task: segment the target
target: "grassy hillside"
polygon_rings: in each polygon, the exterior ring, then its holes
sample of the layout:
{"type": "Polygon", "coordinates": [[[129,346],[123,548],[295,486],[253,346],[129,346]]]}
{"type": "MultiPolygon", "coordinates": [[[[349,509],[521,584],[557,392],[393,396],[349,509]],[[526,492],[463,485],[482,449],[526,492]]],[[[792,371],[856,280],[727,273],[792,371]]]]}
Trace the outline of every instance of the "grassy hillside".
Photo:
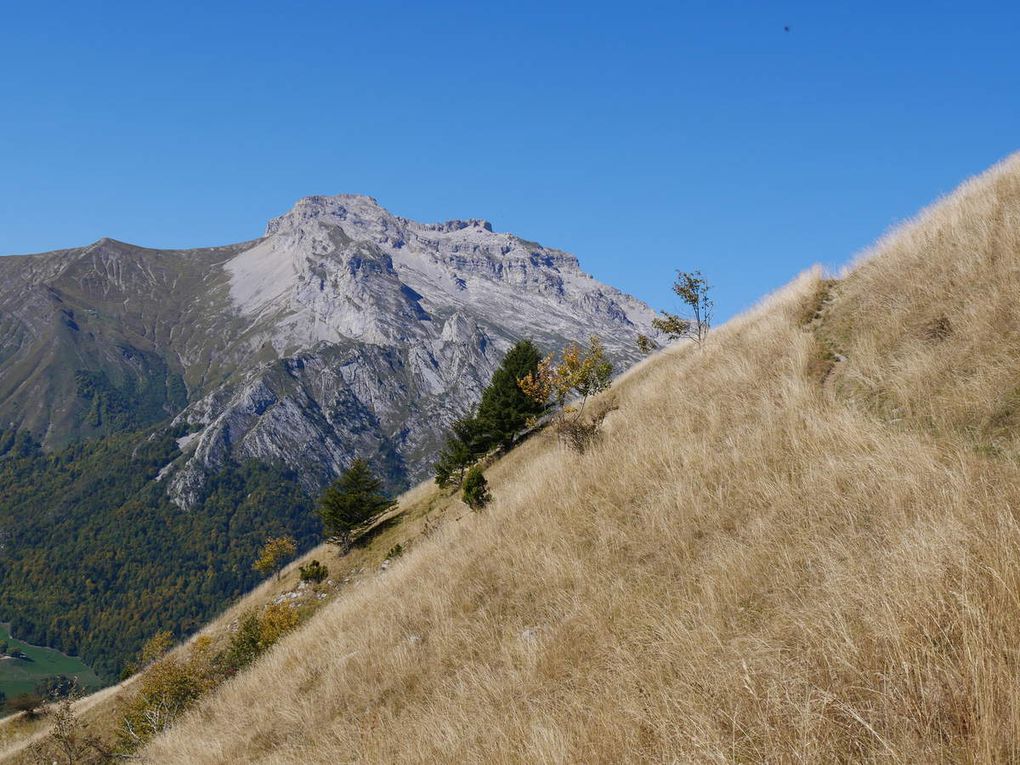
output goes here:
{"type": "Polygon", "coordinates": [[[331,605],[247,673],[229,683],[148,751],[149,762],[520,761],[1006,761],[1020,757],[1020,599],[1020,468],[1016,459],[1020,396],[1020,163],[1015,157],[887,239],[858,268],[834,285],[806,275],[762,308],[720,330],[702,354],[684,349],[655,358],[615,386],[604,445],[583,458],[559,449],[549,438],[535,439],[490,472],[496,504],[423,544],[385,574],[331,605]]]}
{"type": "MultiPolygon", "coordinates": [[[[151,763],[468,762],[1010,762],[1020,758],[1020,294],[1020,158],[1013,157],[886,239],[842,279],[829,281],[809,272],[756,310],[716,331],[705,349],[672,348],[630,371],[597,404],[611,409],[601,446],[580,457],[560,447],[550,432],[537,435],[486,471],[496,500],[481,514],[466,513],[456,500],[424,486],[403,503],[415,522],[396,525],[343,566],[360,565],[363,573],[247,671],[222,685],[142,753],[151,763]],[[375,563],[396,534],[411,542],[407,553],[382,572],[375,563]]],[[[246,602],[271,596],[270,582],[246,602]]]]}

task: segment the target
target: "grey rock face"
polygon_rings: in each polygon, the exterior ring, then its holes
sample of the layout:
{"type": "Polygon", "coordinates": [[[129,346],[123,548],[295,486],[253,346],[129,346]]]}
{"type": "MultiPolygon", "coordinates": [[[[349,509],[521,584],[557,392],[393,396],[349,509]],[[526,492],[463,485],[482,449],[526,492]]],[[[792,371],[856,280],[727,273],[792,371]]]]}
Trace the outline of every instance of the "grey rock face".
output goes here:
{"type": "MultiPolygon", "coordinates": [[[[45,435],[54,427],[16,379],[31,355],[47,359],[47,347],[60,342],[77,351],[73,366],[102,371],[112,380],[124,379],[123,363],[107,350],[127,344],[161,358],[186,381],[189,404],[174,415],[174,423],[190,431],[179,442],[183,454],[159,476],[181,508],[192,508],[200,497],[206,476],[230,460],[278,461],[295,469],[310,492],[318,489],[360,455],[371,460],[398,486],[426,476],[445,429],[475,403],[508,346],[527,336],[548,352],[596,333],[620,365],[636,359],[636,334],[649,333],[653,313],[645,304],[582,273],[575,256],[497,231],[483,219],[423,224],[392,215],[367,196],[343,196],[302,198],[289,213],[269,221],[264,238],[244,244],[193,251],[153,251],[104,240],[84,249],[1,260],[0,317],[0,415],[45,435]],[[32,421],[16,422],[18,409],[38,414],[32,421]]],[[[73,391],[67,391],[68,411],[61,420],[70,439],[77,435],[73,391]]],[[[66,388],[75,370],[61,371],[66,388]]]]}

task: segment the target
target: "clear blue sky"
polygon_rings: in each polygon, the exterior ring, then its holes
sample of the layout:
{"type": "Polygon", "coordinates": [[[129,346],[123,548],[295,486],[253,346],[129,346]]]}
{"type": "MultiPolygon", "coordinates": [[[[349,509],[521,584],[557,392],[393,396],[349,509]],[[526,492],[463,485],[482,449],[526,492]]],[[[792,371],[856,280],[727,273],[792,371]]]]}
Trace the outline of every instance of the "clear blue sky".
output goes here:
{"type": "Polygon", "coordinates": [[[1020,146],[1020,3],[913,2],[428,3],[260,2],[0,2],[0,254],[22,253],[84,244],[105,235],[158,248],[209,245],[258,237],[266,220],[308,194],[369,193],[397,214],[425,220],[483,216],[503,230],[576,252],[586,270],[663,308],[675,308],[668,289],[674,268],[701,268],[715,285],[719,314],[728,317],[814,262],[841,265],[895,223],[1020,146]]]}

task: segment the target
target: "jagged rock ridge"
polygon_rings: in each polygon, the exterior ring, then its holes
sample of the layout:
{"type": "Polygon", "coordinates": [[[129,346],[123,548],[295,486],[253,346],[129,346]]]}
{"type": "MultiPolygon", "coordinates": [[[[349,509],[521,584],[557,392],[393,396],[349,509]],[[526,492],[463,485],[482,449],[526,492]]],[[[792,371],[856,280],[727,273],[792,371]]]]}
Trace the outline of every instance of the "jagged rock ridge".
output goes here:
{"type": "Polygon", "coordinates": [[[297,469],[309,491],[317,488],[359,455],[369,457],[399,485],[426,474],[443,431],[476,400],[507,346],[525,335],[549,350],[598,333],[618,362],[633,360],[636,334],[649,331],[652,313],[646,305],[583,274],[575,256],[497,231],[484,219],[422,224],[393,215],[368,196],[341,195],[302,198],[288,213],[270,221],[262,238],[238,245],[185,251],[157,251],[108,240],[74,250],[0,259],[0,422],[30,428],[51,446],[118,427],[147,425],[168,418],[188,432],[178,440],[182,453],[160,476],[180,506],[191,509],[199,500],[206,475],[231,460],[278,461],[297,469]]]}

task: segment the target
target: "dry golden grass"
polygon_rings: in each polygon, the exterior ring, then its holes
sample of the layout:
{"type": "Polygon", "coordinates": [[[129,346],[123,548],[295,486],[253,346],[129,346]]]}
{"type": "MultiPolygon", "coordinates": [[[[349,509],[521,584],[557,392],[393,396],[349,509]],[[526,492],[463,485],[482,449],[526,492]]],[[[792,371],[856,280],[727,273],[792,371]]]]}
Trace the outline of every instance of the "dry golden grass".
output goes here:
{"type": "MultiPolygon", "coordinates": [[[[608,391],[620,408],[608,414],[602,446],[581,457],[565,451],[546,433],[533,438],[487,471],[495,503],[420,541],[385,573],[363,578],[248,670],[221,687],[142,754],[150,763],[517,762],[1020,762],[1020,159],[1013,157],[885,240],[844,278],[830,288],[808,273],[758,309],[716,331],[704,351],[674,348],[636,367],[608,391]]],[[[451,503],[422,488],[415,501],[451,503]]]]}
{"type": "Polygon", "coordinates": [[[423,542],[391,569],[332,603],[247,672],[228,683],[144,753],[152,763],[485,762],[1014,762],[1020,760],[1020,470],[1020,159],[1012,158],[886,239],[819,302],[819,274],[806,274],[766,304],[717,331],[704,351],[670,350],[635,369],[610,390],[620,407],[608,416],[603,446],[581,457],[562,450],[548,435],[536,437],[487,471],[496,499],[490,508],[423,542]],[[841,359],[818,375],[819,353],[841,359]]]}

